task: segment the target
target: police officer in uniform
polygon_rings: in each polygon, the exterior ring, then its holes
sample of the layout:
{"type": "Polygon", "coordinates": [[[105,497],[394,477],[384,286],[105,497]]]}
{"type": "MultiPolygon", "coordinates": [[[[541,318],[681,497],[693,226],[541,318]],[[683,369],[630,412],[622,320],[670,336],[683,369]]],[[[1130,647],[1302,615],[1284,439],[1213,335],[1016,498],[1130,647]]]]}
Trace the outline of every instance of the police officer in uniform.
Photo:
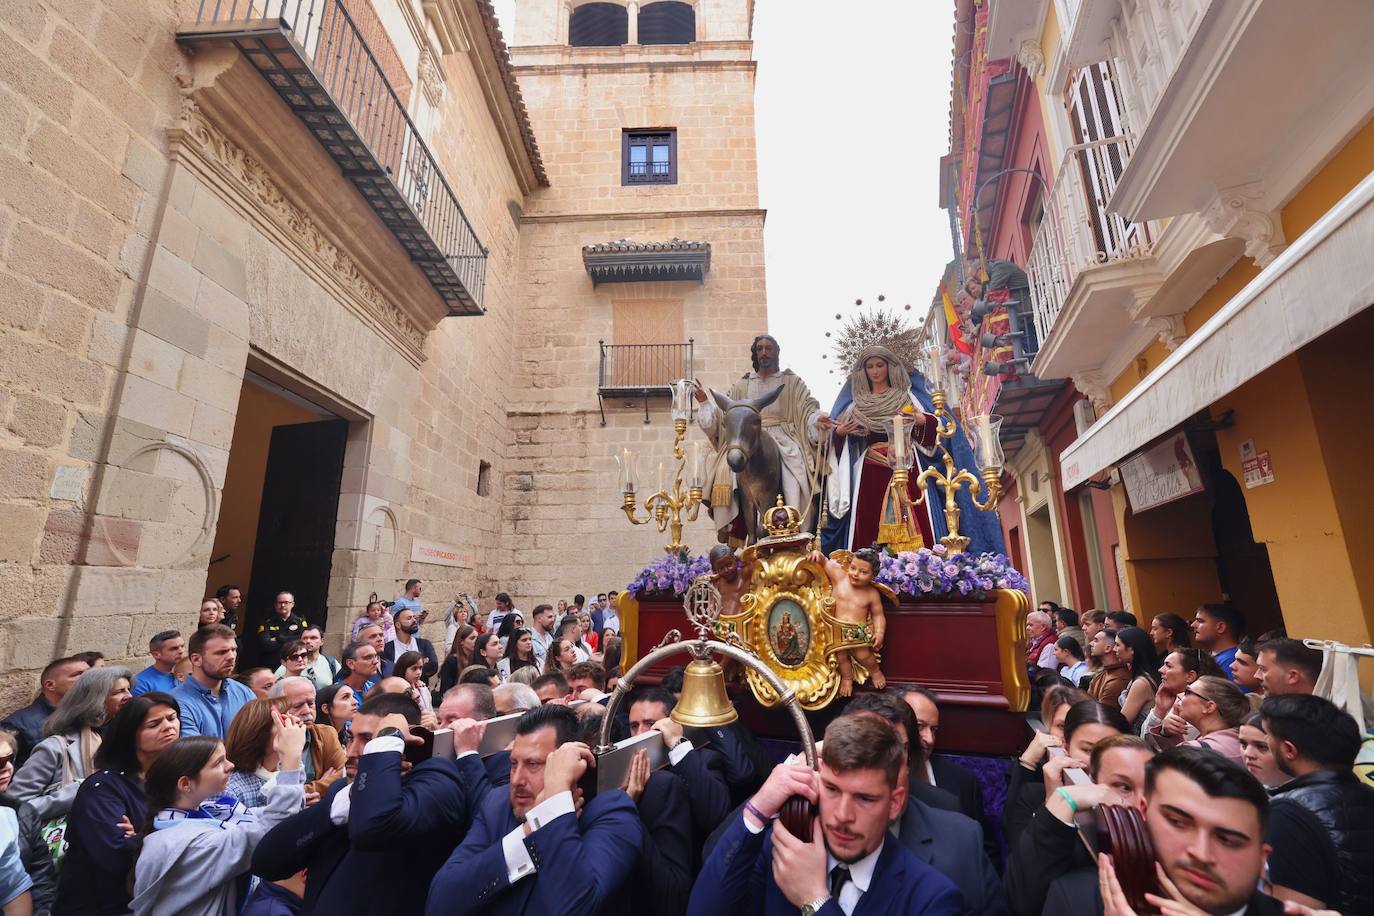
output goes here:
{"type": "Polygon", "coordinates": [[[291,592],[282,591],[275,596],[274,615],[257,628],[257,645],[260,663],[274,668],[279,659],[281,647],[288,642],[299,639],[308,624],[305,618],[294,613],[294,596],[291,592]]]}

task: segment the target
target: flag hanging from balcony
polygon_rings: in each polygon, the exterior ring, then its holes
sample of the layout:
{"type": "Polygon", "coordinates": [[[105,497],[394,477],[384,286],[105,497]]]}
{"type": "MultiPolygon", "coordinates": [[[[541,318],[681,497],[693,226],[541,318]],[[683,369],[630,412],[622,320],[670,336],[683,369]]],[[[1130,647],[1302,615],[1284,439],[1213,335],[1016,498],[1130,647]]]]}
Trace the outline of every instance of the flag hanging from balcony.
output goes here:
{"type": "Polygon", "coordinates": [[[972,355],[973,349],[972,345],[965,339],[960,317],[954,306],[944,281],[940,281],[940,291],[946,318],[951,343],[961,352],[967,355],[972,355]]]}

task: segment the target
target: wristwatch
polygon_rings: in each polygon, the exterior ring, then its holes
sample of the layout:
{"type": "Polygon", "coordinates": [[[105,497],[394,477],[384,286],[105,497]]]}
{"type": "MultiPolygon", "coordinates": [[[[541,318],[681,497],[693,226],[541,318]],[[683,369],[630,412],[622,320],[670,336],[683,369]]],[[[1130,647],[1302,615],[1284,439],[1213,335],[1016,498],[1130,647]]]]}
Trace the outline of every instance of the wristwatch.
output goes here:
{"type": "Polygon", "coordinates": [[[816,916],[816,914],[832,897],[828,893],[804,905],[801,909],[801,916],[816,916]]]}
{"type": "Polygon", "coordinates": [[[387,737],[397,737],[404,740],[406,736],[400,729],[394,726],[389,726],[379,730],[374,737],[376,738],[387,737]]]}

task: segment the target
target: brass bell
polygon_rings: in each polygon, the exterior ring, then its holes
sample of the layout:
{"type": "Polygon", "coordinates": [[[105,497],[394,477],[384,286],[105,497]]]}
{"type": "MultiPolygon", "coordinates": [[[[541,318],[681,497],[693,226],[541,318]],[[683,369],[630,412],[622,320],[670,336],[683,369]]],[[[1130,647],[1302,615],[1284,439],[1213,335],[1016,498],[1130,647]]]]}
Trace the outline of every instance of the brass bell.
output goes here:
{"type": "Polygon", "coordinates": [[[685,669],[681,697],[669,717],[683,726],[696,727],[707,727],[725,725],[737,720],[738,714],[727,695],[723,667],[715,659],[694,659],[685,669]]]}

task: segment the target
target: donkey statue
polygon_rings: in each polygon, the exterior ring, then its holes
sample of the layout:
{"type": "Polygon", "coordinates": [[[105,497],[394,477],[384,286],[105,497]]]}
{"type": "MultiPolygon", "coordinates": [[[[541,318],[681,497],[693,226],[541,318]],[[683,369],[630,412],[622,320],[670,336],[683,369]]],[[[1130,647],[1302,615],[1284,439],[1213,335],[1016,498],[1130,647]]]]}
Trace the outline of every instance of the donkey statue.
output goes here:
{"type": "Polygon", "coordinates": [[[777,445],[771,436],[763,433],[761,412],[781,394],[782,387],[750,400],[734,401],[712,388],[710,394],[722,414],[716,449],[725,456],[726,463],[736,476],[735,496],[747,530],[749,543],[757,543],[762,533],[761,513],[773,507],[783,490],[781,456],[777,445]]]}

